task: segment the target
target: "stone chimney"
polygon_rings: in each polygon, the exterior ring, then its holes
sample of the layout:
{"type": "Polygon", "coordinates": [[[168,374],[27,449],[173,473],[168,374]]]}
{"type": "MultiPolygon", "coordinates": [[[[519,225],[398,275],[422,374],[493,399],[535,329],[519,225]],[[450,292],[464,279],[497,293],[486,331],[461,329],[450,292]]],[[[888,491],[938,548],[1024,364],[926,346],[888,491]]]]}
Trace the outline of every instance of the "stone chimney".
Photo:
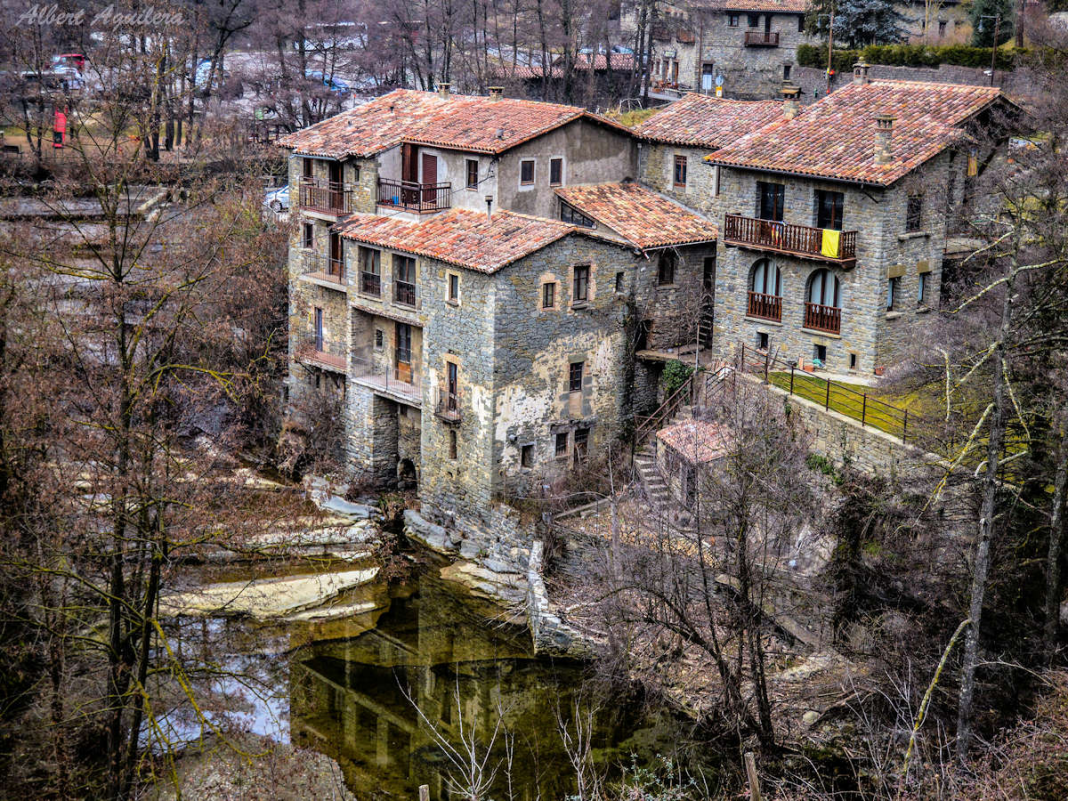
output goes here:
{"type": "Polygon", "coordinates": [[[869,65],[862,60],[854,64],[853,69],[853,84],[864,85],[870,83],[869,72],[869,65]]]}
{"type": "Polygon", "coordinates": [[[875,134],[874,159],[876,164],[888,164],[893,160],[892,139],[894,116],[887,113],[875,114],[875,134]]]}
{"type": "Polygon", "coordinates": [[[439,96],[443,99],[448,99],[450,95],[451,84],[447,82],[442,82],[438,84],[438,92],[439,96]]]}
{"type": "Polygon", "coordinates": [[[801,88],[789,83],[784,83],[782,90],[783,100],[783,114],[786,119],[791,120],[796,117],[800,110],[800,106],[799,97],[801,88]]]}
{"type": "Polygon", "coordinates": [[[501,99],[503,95],[504,87],[500,86],[488,86],[489,94],[489,99],[492,101],[497,101],[501,99]]]}

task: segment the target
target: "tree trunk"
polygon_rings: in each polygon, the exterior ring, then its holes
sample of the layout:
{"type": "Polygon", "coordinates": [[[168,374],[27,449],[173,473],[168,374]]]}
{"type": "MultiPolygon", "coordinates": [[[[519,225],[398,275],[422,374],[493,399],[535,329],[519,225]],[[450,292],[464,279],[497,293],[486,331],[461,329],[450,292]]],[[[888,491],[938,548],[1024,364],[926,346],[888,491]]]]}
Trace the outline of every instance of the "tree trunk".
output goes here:
{"type": "Polygon", "coordinates": [[[1056,649],[1059,620],[1060,604],[1063,587],[1061,565],[1065,532],[1066,490],[1068,490],[1068,423],[1062,419],[1050,523],[1050,539],[1047,560],[1047,571],[1044,630],[1043,634],[1044,648],[1047,660],[1052,663],[1056,649]]]}

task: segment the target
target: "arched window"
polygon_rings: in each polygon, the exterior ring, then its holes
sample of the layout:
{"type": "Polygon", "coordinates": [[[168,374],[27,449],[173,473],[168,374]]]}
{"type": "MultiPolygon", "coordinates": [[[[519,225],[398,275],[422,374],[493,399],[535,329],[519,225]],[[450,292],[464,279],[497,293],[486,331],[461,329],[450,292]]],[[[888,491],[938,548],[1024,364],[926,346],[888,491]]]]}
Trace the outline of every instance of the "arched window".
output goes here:
{"type": "Polygon", "coordinates": [[[778,267],[767,259],[762,259],[753,264],[750,290],[756,293],[775,296],[781,295],[781,277],[778,267]]]}
{"type": "Polygon", "coordinates": [[[836,308],[840,306],[840,289],[838,277],[829,270],[821,269],[812,274],[809,280],[808,299],[809,303],[836,308]]]}
{"type": "Polygon", "coordinates": [[[781,276],[778,266],[766,259],[761,259],[754,264],[751,272],[750,289],[746,316],[777,321],[781,320],[781,276]]]}

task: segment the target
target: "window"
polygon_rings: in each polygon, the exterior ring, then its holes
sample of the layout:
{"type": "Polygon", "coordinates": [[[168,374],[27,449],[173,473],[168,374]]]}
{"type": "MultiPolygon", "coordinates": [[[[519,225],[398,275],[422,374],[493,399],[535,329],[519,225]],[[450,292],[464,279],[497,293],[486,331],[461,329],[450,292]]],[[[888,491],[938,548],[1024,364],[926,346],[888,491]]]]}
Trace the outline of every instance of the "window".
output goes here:
{"type": "Polygon", "coordinates": [[[897,301],[897,296],[900,290],[900,277],[893,277],[888,279],[887,286],[887,311],[893,310],[897,301]]]}
{"type": "Polygon", "coordinates": [[[712,190],[712,195],[715,197],[719,196],[720,192],[720,165],[713,165],[712,190]]]}
{"type": "Polygon", "coordinates": [[[414,258],[394,255],[393,259],[394,265],[394,299],[399,304],[410,306],[416,306],[416,293],[415,272],[416,264],[414,258]]]}
{"type": "Polygon", "coordinates": [[[840,292],[839,279],[827,269],[822,269],[815,272],[812,276],[809,283],[808,303],[829,307],[839,307],[840,299],[840,292]]]}
{"type": "Polygon", "coordinates": [[[757,28],[759,25],[760,15],[751,13],[747,15],[747,23],[749,28],[757,28]]]}
{"type": "Polygon", "coordinates": [[[757,182],[759,205],[759,215],[760,219],[782,222],[785,196],[785,185],[775,183],[757,182]]]}
{"type": "Polygon", "coordinates": [[[674,158],[674,185],[677,187],[685,187],[687,182],[687,157],[676,155],[674,158]]]}
{"type": "Polygon", "coordinates": [[[940,20],[938,23],[938,36],[941,38],[946,35],[947,25],[947,21],[940,20]]]}
{"type": "Polygon", "coordinates": [[[589,290],[590,268],[588,265],[574,267],[572,304],[583,304],[589,301],[589,290]]]}
{"type": "Polygon", "coordinates": [[[769,340],[770,342],[769,334],[765,332],[757,332],[757,346],[759,350],[767,351],[769,348],[769,340]]]}
{"type": "Polygon", "coordinates": [[[449,429],[449,458],[455,461],[458,457],[458,432],[454,429],[449,429]]]}
{"type": "Polygon", "coordinates": [[[733,14],[728,14],[728,27],[739,27],[739,14],[735,14],[731,13],[733,14]]]}
{"type": "Polygon", "coordinates": [[[314,249],[314,225],[311,223],[304,223],[302,227],[302,247],[305,249],[314,249]]]}
{"type": "Polygon", "coordinates": [[[761,259],[754,265],[752,274],[751,291],[764,295],[777,296],[781,295],[781,275],[778,266],[766,259],[761,259]]]}
{"type": "Polygon", "coordinates": [[[446,362],[446,410],[450,412],[455,412],[458,408],[458,365],[454,362],[446,362]]]}
{"type": "Polygon", "coordinates": [[[542,309],[551,309],[555,307],[556,283],[544,283],[542,286],[542,309]]]}
{"type": "Polygon", "coordinates": [[[783,80],[786,81],[790,79],[791,75],[792,65],[790,64],[783,64],[783,80]]]}
{"type": "Polygon", "coordinates": [[[524,468],[533,468],[533,456],[534,448],[533,444],[521,445],[520,454],[520,466],[524,468]]]}
{"type": "Polygon", "coordinates": [[[803,33],[805,29],[805,16],[798,16],[797,21],[797,29],[799,33],[803,33]]]}
{"type": "Polygon", "coordinates": [[[588,452],[588,447],[589,429],[585,428],[579,428],[574,431],[574,458],[576,463],[583,463],[587,460],[588,452]]]}
{"type": "Polygon", "coordinates": [[[624,291],[624,272],[617,272],[615,278],[615,289],[616,293],[622,294],[624,291]]]}
{"type": "Polygon", "coordinates": [[[520,185],[533,185],[535,181],[535,161],[531,159],[520,161],[520,185]]]}
{"type": "Polygon", "coordinates": [[[658,264],[658,286],[674,285],[675,279],[677,257],[675,252],[670,250],[665,250],[660,253],[658,264]]]}
{"type": "Polygon", "coordinates": [[[447,297],[448,301],[455,304],[459,302],[459,275],[452,273],[448,273],[447,292],[447,297]]]}
{"type": "Polygon", "coordinates": [[[376,349],[382,349],[384,345],[384,333],[382,329],[375,329],[375,335],[374,340],[376,349]]]}
{"type": "Polygon", "coordinates": [[[813,350],[813,354],[814,360],[819,362],[819,366],[826,366],[827,350],[825,345],[815,344],[813,350]]]}
{"type": "Polygon", "coordinates": [[[555,448],[554,453],[556,458],[562,458],[566,457],[568,450],[568,432],[560,432],[555,435],[555,448]]]}
{"type": "Polygon", "coordinates": [[[587,217],[569,205],[561,201],[560,214],[561,221],[574,225],[585,227],[593,228],[594,224],[593,220],[587,217]]]}
{"type": "Polygon", "coordinates": [[[844,194],[840,192],[821,190],[816,190],[817,218],[817,227],[823,229],[842,230],[842,223],[844,203],[844,194]]]}
{"type": "Polygon", "coordinates": [[[313,160],[309,158],[304,158],[302,166],[302,175],[305,180],[308,181],[312,180],[313,176],[313,160]]]}
{"type": "Polygon", "coordinates": [[[560,186],[563,182],[563,158],[558,157],[550,159],[550,176],[549,181],[551,186],[560,186]]]}
{"type": "Polygon", "coordinates": [[[854,352],[849,352],[849,370],[856,370],[858,361],[858,355],[854,352]]]}
{"type": "Polygon", "coordinates": [[[381,291],[381,252],[377,250],[368,248],[360,248],[361,272],[360,290],[364,293],[380,297],[381,291]]]}
{"type": "Polygon", "coordinates": [[[478,175],[479,169],[479,162],[475,159],[466,159],[466,188],[471,189],[477,189],[479,181],[478,175]]]}
{"type": "Polygon", "coordinates": [[[319,307],[314,307],[314,342],[315,350],[320,352],[324,350],[324,333],[323,310],[319,307]]]}
{"type": "Polygon", "coordinates": [[[919,305],[924,305],[926,299],[927,291],[928,273],[919,273],[918,280],[917,303],[919,305]]]}
{"type": "Polygon", "coordinates": [[[923,195],[910,195],[907,200],[906,217],[906,232],[916,232],[922,229],[923,195]]]}
{"type": "Polygon", "coordinates": [[[582,392],[582,387],[584,366],[584,362],[574,362],[569,365],[569,392],[582,392]]]}

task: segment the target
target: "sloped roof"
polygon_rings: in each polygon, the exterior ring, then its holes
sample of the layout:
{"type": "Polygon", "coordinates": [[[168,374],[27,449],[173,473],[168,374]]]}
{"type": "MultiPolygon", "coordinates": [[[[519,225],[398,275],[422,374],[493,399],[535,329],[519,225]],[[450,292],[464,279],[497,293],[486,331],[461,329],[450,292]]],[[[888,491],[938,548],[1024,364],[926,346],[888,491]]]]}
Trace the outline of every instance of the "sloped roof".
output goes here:
{"type": "Polygon", "coordinates": [[[773,100],[751,101],[725,99],[688,92],[680,99],[671,103],[638,126],[635,131],[641,138],[671,144],[704,147],[715,149],[722,147],[782,116],[782,102],[773,100]]]}
{"type": "Polygon", "coordinates": [[[811,4],[810,0],[691,0],[691,4],[696,8],[707,10],[715,10],[745,12],[772,12],[802,14],[806,13],[810,10],[811,4]]]}
{"type": "Polygon", "coordinates": [[[607,184],[561,187],[555,191],[563,200],[587,216],[611,229],[639,248],[644,249],[715,241],[719,231],[713,223],[655,192],[633,183],[612,183],[607,184]]]}
{"type": "Polygon", "coordinates": [[[713,422],[692,419],[678,421],[657,432],[657,438],[689,462],[693,464],[703,464],[723,457],[728,454],[731,441],[731,437],[725,426],[713,422]]]}
{"type": "Polygon", "coordinates": [[[494,154],[500,153],[579,118],[587,118],[626,131],[624,127],[579,107],[508,98],[492,99],[480,96],[450,95],[442,98],[438,93],[399,89],[305,129],[280,138],[279,143],[299,154],[332,158],[367,157],[404,142],[494,154]]]}
{"type": "Polygon", "coordinates": [[[418,222],[368,214],[353,214],[334,227],[343,237],[363,243],[432,258],[485,273],[493,273],[579,229],[561,222],[528,216],[506,211],[495,212],[490,219],[485,213],[462,209],[454,209],[418,222]]]}
{"type": "Polygon", "coordinates": [[[881,80],[863,84],[849,84],[804,109],[792,120],[781,118],[707,157],[710,163],[829,178],[881,186],[890,185],[955,142],[967,137],[961,126],[1003,96],[998,88],[937,83],[881,80]],[[877,165],[874,158],[875,115],[884,113],[894,116],[891,162],[877,165]]]}

